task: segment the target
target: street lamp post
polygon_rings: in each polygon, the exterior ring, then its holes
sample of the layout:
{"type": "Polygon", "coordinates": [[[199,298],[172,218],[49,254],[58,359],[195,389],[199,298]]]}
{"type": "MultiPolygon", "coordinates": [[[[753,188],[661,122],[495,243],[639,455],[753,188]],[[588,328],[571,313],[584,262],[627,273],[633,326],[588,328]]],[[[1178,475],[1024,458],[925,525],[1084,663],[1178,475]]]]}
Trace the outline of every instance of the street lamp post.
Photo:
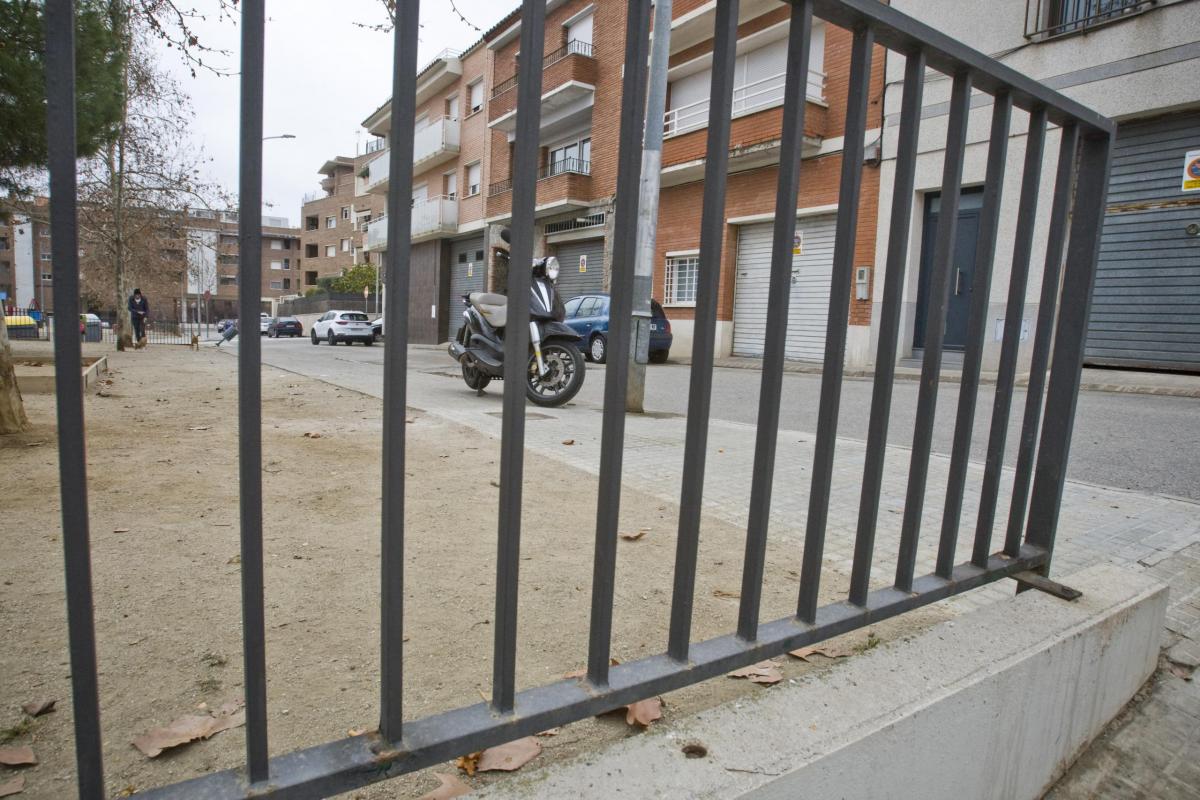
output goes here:
{"type": "Polygon", "coordinates": [[[368,300],[369,294],[369,286],[364,285],[363,289],[364,307],[364,313],[369,314],[368,300]]]}

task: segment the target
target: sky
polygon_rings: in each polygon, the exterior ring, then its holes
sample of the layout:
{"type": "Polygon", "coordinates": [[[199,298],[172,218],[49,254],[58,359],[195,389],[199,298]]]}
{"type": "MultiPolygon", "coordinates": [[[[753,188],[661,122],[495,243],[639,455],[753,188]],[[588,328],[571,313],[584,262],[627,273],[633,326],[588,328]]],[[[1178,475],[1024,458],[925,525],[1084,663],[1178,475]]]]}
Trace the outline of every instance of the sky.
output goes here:
{"type": "MultiPolygon", "coordinates": [[[[360,123],[386,100],[391,88],[392,34],[360,28],[388,21],[381,0],[267,0],[263,136],[293,134],[296,138],[264,141],[264,215],[288,217],[292,226],[299,224],[302,195],[319,190],[319,166],[337,155],[354,156],[370,138],[360,123]]],[[[238,67],[239,31],[237,20],[216,20],[217,0],[193,0],[193,8],[208,19],[194,22],[201,43],[230,53],[205,57],[226,76],[198,70],[194,79],[176,52],[160,46],[162,65],[191,97],[194,113],[192,140],[210,160],[208,178],[235,194],[238,182],[239,90],[238,67]]],[[[481,37],[471,25],[487,30],[518,5],[518,0],[453,0],[470,25],[456,15],[449,0],[426,0],[421,5],[421,29],[417,61],[419,69],[444,48],[463,50],[481,37]]]]}

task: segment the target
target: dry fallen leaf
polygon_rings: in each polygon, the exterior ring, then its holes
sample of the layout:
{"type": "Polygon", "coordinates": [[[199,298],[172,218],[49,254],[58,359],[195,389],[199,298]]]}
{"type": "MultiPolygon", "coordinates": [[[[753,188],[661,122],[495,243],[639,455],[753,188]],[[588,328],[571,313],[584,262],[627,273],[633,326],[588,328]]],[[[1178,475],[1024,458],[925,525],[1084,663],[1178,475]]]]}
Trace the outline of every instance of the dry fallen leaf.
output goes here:
{"type": "Polygon", "coordinates": [[[811,656],[819,655],[829,659],[845,658],[856,653],[854,646],[848,642],[829,642],[802,648],[787,652],[790,656],[807,661],[812,662],[811,656]]]}
{"type": "Polygon", "coordinates": [[[0,784],[0,798],[6,797],[20,793],[25,789],[25,780],[24,776],[18,776],[10,780],[0,784]]]}
{"type": "Polygon", "coordinates": [[[8,766],[21,766],[36,765],[38,761],[31,747],[27,745],[16,746],[0,747],[0,764],[8,766]]]}
{"type": "Polygon", "coordinates": [[[1168,664],[1170,672],[1177,677],[1185,681],[1191,681],[1193,677],[1193,670],[1185,666],[1171,662],[1168,664]]]}
{"type": "Polygon", "coordinates": [[[471,787],[463,782],[454,775],[438,773],[432,773],[440,782],[439,787],[421,796],[418,800],[449,800],[467,794],[471,791],[471,787]]]}
{"type": "Polygon", "coordinates": [[[658,698],[650,698],[627,705],[626,721],[630,726],[637,725],[647,727],[653,722],[661,718],[662,701],[658,698]]]}
{"type": "Polygon", "coordinates": [[[307,432],[303,434],[304,438],[317,439],[322,438],[322,434],[318,432],[307,432]]]}
{"type": "Polygon", "coordinates": [[[562,441],[562,444],[566,446],[570,446],[575,444],[575,440],[573,439],[567,439],[562,441]]]}
{"type": "Polygon", "coordinates": [[[586,676],[587,672],[586,668],[579,669],[564,673],[563,678],[566,679],[580,678],[586,676]]]}
{"type": "Polygon", "coordinates": [[[518,769],[540,754],[543,746],[533,737],[525,737],[506,744],[484,750],[476,763],[476,769],[481,772],[492,771],[513,771],[518,769]]]}
{"type": "Polygon", "coordinates": [[[459,757],[455,762],[456,766],[463,771],[469,776],[473,776],[477,769],[477,764],[482,754],[482,750],[459,757]]]}
{"type": "Polygon", "coordinates": [[[43,698],[23,704],[22,709],[24,713],[32,717],[36,717],[55,710],[56,699],[43,698]]]}
{"type": "Polygon", "coordinates": [[[648,529],[643,529],[635,533],[627,532],[623,532],[619,534],[620,538],[625,540],[634,541],[640,540],[642,538],[648,533],[648,529]]]}
{"type": "Polygon", "coordinates": [[[243,725],[245,721],[245,712],[235,703],[226,703],[218,711],[210,715],[186,715],[173,721],[165,727],[155,728],[133,740],[132,744],[148,757],[153,758],[161,754],[164,750],[200,739],[207,739],[219,732],[243,725]]]}
{"type": "Polygon", "coordinates": [[[775,662],[769,660],[729,673],[729,677],[736,678],[743,678],[760,685],[772,685],[781,681],[783,676],[775,662]]]}
{"type": "Polygon", "coordinates": [[[125,533],[130,531],[130,529],[125,527],[121,527],[113,529],[113,533],[125,533]]]}
{"type": "Polygon", "coordinates": [[[562,732],[562,726],[557,726],[540,732],[536,734],[536,736],[549,737],[555,736],[562,732]]]}
{"type": "Polygon", "coordinates": [[[189,426],[188,429],[190,431],[207,431],[211,429],[211,426],[204,425],[206,426],[189,426]]]}
{"type": "Polygon", "coordinates": [[[377,728],[369,728],[365,726],[353,727],[347,730],[347,735],[351,737],[360,736],[369,733],[374,732],[377,728]]]}
{"type": "Polygon", "coordinates": [[[740,599],[740,592],[720,589],[715,589],[712,593],[714,597],[730,599],[740,599]]]}

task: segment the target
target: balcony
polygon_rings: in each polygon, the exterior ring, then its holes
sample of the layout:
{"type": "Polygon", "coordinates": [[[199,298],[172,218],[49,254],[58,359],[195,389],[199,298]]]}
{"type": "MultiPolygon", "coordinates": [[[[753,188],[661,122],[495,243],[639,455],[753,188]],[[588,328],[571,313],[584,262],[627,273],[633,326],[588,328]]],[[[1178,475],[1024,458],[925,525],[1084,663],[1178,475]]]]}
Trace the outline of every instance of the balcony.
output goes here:
{"type": "Polygon", "coordinates": [[[384,149],[380,155],[368,162],[363,169],[365,183],[364,188],[367,193],[385,194],[387,190],[390,167],[390,149],[384,149]]]}
{"type": "MultiPolygon", "coordinates": [[[[589,43],[573,40],[563,47],[545,56],[543,60],[541,128],[544,135],[553,133],[555,128],[575,124],[582,115],[590,116],[597,78],[597,62],[592,56],[592,47],[589,43]]],[[[493,91],[489,107],[489,127],[511,134],[515,130],[516,116],[517,78],[513,76],[497,84],[493,91]]]]}
{"type": "MultiPolygon", "coordinates": [[[[458,228],[458,204],[456,198],[440,196],[413,203],[411,217],[411,235],[413,244],[456,233],[458,228]]],[[[388,224],[386,215],[370,221],[366,233],[366,251],[385,251],[387,247],[388,224]]]]}
{"type": "MultiPolygon", "coordinates": [[[[781,72],[756,81],[734,88],[732,99],[732,118],[736,118],[774,107],[783,106],[786,73],[781,72]]],[[[709,99],[705,99],[666,111],[664,115],[664,137],[671,137],[707,127],[709,114],[709,99]]],[[[815,70],[809,70],[806,92],[809,102],[824,103],[826,74],[815,70]]]]}
{"type": "MultiPolygon", "coordinates": [[[[593,199],[589,162],[576,159],[567,159],[544,167],[539,171],[536,195],[535,217],[543,217],[574,209],[590,208],[593,199]]],[[[511,216],[512,178],[489,185],[486,213],[489,220],[500,220],[511,216]]]]}
{"type": "Polygon", "coordinates": [[[454,158],[460,153],[460,128],[458,120],[442,117],[416,132],[414,138],[414,174],[424,171],[454,158]]]}

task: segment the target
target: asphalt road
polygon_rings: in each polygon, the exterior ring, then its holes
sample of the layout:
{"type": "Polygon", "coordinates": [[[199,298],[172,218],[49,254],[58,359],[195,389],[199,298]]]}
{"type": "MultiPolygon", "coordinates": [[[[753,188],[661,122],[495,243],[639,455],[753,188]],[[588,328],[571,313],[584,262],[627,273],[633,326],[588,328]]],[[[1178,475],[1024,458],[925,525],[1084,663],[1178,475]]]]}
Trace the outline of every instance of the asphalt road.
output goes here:
{"type": "MultiPolygon", "coordinates": [[[[1068,475],[1071,479],[1138,491],[1171,495],[1200,501],[1200,399],[1084,391],[1080,396],[1068,475]]],[[[383,347],[311,345],[308,339],[272,340],[263,339],[264,363],[381,397],[383,347]]],[[[458,378],[458,369],[443,348],[410,347],[408,385],[410,406],[436,409],[440,404],[481,402],[458,378]]],[[[748,369],[718,369],[713,372],[712,417],[751,424],[757,419],[760,372],[748,369]]],[[[821,376],[791,373],[784,375],[781,428],[815,432],[821,376]]],[[[646,411],[686,414],[691,368],[668,363],[648,368],[646,411]]],[[[843,382],[838,435],[865,441],[873,385],[869,379],[849,379],[843,382]]],[[[918,387],[916,382],[900,381],[895,384],[888,443],[901,446],[911,446],[918,387]]],[[[947,384],[940,390],[933,444],[934,452],[950,454],[959,384],[947,384]]],[[[974,428],[972,460],[982,460],[987,445],[993,388],[985,385],[980,391],[974,428]]],[[[604,367],[590,364],[585,385],[574,402],[580,407],[602,408],[604,367]]],[[[1025,399],[1025,392],[1017,391],[1009,428],[1006,464],[1015,463],[1017,434],[1025,399]]],[[[495,383],[486,391],[499,395],[503,384],[495,383]]]]}

